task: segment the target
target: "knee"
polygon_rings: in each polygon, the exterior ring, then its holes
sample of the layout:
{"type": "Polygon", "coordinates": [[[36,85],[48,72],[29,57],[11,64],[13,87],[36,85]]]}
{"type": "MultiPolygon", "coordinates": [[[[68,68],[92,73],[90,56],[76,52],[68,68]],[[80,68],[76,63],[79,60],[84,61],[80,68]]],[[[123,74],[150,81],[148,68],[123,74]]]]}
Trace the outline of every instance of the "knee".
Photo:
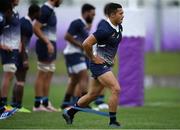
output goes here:
{"type": "Polygon", "coordinates": [[[117,85],[113,87],[112,92],[113,94],[118,95],[120,94],[121,89],[119,85],[117,85]]]}

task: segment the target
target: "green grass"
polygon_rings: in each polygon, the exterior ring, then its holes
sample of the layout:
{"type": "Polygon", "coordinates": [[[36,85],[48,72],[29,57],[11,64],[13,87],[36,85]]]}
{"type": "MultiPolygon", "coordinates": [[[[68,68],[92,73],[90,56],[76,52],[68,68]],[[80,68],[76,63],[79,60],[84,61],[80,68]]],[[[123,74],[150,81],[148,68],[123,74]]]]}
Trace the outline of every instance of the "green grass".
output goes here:
{"type": "Polygon", "coordinates": [[[180,76],[180,53],[171,53],[165,52],[163,53],[147,53],[145,56],[145,74],[149,75],[162,76],[180,76]]]}
{"type": "MultiPolygon", "coordinates": [[[[163,76],[180,76],[180,68],[179,70],[180,63],[180,53],[176,53],[163,52],[159,53],[146,53],[145,56],[145,73],[146,75],[163,76]]],[[[66,69],[65,62],[63,56],[64,55],[59,54],[58,59],[56,62],[56,69],[57,67],[56,74],[59,75],[65,75],[66,73],[66,69]]],[[[32,74],[36,73],[37,69],[36,64],[37,66],[35,55],[31,55],[29,59],[30,59],[30,68],[29,73],[32,74]]],[[[116,61],[114,66],[113,69],[114,73],[117,74],[118,70],[118,61],[116,61]]]]}
{"type": "MultiPolygon", "coordinates": [[[[141,107],[129,108],[120,107],[118,110],[118,118],[121,122],[123,126],[122,128],[133,128],[131,129],[140,128],[150,128],[148,129],[156,128],[167,129],[174,128],[178,129],[180,126],[180,88],[163,88],[153,87],[145,90],[145,106],[141,107]]],[[[108,124],[109,118],[103,117],[97,115],[79,112],[75,117],[74,124],[70,126],[66,125],[64,121],[61,116],[62,112],[51,113],[39,112],[32,112],[31,114],[17,113],[12,117],[6,120],[0,121],[0,129],[32,129],[36,128],[37,129],[61,129],[59,128],[66,129],[108,129],[107,122],[108,124]]],[[[61,87],[53,86],[51,89],[50,98],[54,105],[58,107],[63,98],[65,88],[61,87]]],[[[33,102],[33,96],[34,98],[33,88],[29,86],[25,87],[24,106],[32,110],[33,102]]]]}

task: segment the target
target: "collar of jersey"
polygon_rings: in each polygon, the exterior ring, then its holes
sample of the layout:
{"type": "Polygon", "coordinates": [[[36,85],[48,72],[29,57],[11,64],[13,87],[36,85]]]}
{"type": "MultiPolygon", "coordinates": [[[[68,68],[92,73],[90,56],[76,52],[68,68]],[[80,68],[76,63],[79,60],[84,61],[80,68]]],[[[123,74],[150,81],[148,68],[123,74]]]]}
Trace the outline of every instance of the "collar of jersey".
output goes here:
{"type": "Polygon", "coordinates": [[[116,26],[112,24],[109,18],[106,20],[110,25],[110,26],[118,32],[119,32],[119,26],[116,26]]]}
{"type": "Polygon", "coordinates": [[[87,23],[82,16],[81,18],[80,16],[81,21],[86,25],[87,25],[87,23]]]}
{"type": "Polygon", "coordinates": [[[32,25],[33,22],[29,16],[27,15],[26,14],[25,19],[27,19],[32,25]]]}
{"type": "Polygon", "coordinates": [[[45,2],[45,5],[52,9],[54,9],[54,6],[49,3],[50,2],[45,2]]]}

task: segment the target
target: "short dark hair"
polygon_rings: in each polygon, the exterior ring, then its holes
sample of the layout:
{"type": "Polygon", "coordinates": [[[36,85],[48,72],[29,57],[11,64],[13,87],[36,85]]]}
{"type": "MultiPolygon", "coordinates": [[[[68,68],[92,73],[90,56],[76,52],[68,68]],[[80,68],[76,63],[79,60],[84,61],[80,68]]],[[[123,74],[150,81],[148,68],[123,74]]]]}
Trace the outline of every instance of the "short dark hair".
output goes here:
{"type": "Polygon", "coordinates": [[[12,5],[11,0],[0,0],[0,11],[3,13],[9,10],[12,10],[12,5]]]}
{"type": "Polygon", "coordinates": [[[29,15],[33,15],[38,12],[40,11],[40,7],[36,4],[32,4],[29,8],[28,13],[29,15]]]}
{"type": "Polygon", "coordinates": [[[104,10],[103,10],[105,15],[107,15],[107,10],[109,3],[108,3],[104,6],[104,10]]]}
{"type": "Polygon", "coordinates": [[[81,11],[82,15],[83,14],[86,12],[90,11],[91,10],[95,10],[95,7],[93,5],[89,4],[87,4],[87,3],[83,5],[81,11]]]}
{"type": "Polygon", "coordinates": [[[112,13],[115,13],[116,12],[118,8],[122,8],[123,7],[119,4],[115,3],[111,3],[107,4],[105,8],[106,8],[106,13],[109,17],[112,13]]]}

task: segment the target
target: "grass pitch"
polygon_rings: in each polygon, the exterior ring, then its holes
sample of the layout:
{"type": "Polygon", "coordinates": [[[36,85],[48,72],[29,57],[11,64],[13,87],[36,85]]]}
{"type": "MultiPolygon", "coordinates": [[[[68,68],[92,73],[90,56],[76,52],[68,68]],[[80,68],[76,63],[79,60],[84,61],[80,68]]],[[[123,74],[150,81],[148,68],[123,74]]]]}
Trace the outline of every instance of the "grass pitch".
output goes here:
{"type": "MultiPolygon", "coordinates": [[[[129,128],[133,129],[140,128],[144,128],[153,129],[151,128],[168,129],[172,128],[176,129],[180,128],[180,88],[164,88],[154,87],[145,90],[145,106],[141,107],[128,108],[124,107],[119,107],[118,112],[118,119],[121,123],[123,129],[129,128]]],[[[79,112],[75,117],[73,125],[67,126],[61,115],[63,113],[61,112],[50,113],[44,112],[33,112],[29,114],[23,113],[17,113],[12,117],[6,120],[0,120],[0,129],[110,129],[108,126],[109,118],[93,114],[79,112]]],[[[58,86],[54,85],[51,90],[50,99],[55,106],[58,107],[63,98],[65,87],[63,86],[58,86]]],[[[24,102],[24,106],[32,110],[34,93],[33,92],[33,87],[26,86],[25,91],[24,102]]]]}

